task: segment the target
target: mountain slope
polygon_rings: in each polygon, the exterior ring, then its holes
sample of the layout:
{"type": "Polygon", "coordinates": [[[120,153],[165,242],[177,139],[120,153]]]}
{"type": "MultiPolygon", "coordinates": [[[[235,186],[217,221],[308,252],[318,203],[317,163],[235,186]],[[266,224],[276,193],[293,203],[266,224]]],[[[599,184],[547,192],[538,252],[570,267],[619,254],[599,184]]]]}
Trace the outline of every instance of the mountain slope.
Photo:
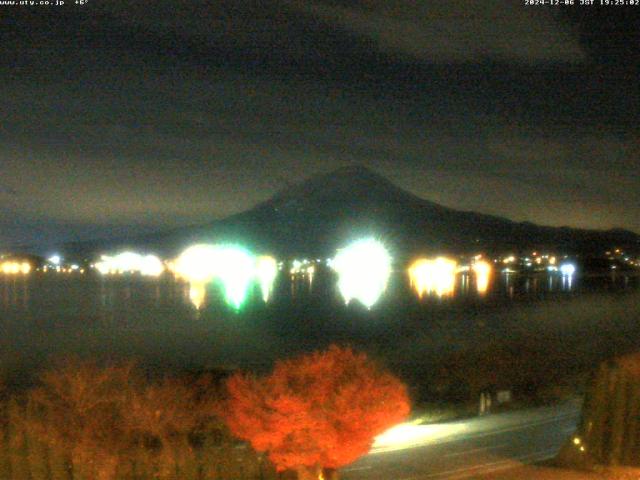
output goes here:
{"type": "Polygon", "coordinates": [[[312,256],[329,254],[345,242],[363,235],[372,235],[381,239],[398,254],[408,254],[438,252],[472,252],[482,250],[502,251],[507,249],[548,248],[580,252],[600,252],[613,246],[640,249],[640,237],[632,232],[621,230],[598,231],[538,226],[527,222],[519,223],[495,216],[454,210],[417,197],[401,189],[382,177],[364,167],[346,167],[325,175],[313,177],[278,194],[252,209],[211,224],[173,231],[164,235],[147,237],[143,243],[167,250],[176,250],[196,241],[229,241],[240,242],[260,251],[269,251],[282,256],[305,255],[312,256]]]}

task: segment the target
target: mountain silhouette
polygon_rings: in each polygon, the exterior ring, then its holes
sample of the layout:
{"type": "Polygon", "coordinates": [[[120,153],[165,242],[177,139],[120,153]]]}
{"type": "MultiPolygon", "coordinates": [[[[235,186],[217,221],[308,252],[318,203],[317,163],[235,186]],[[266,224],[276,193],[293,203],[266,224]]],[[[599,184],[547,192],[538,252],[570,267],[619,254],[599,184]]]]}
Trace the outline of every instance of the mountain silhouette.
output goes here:
{"type": "Polygon", "coordinates": [[[619,228],[605,231],[542,226],[527,222],[516,222],[496,216],[452,209],[416,196],[398,187],[387,179],[364,167],[350,165],[327,174],[314,176],[298,184],[287,186],[284,190],[249,210],[214,222],[115,241],[111,240],[73,243],[60,246],[60,251],[85,257],[120,248],[138,248],[172,256],[193,243],[214,242],[230,242],[244,245],[258,253],[269,253],[286,259],[299,256],[316,257],[332,255],[336,249],[357,238],[372,236],[384,242],[397,259],[419,254],[497,252],[516,252],[537,249],[573,253],[601,255],[613,246],[640,252],[640,235],[619,228]]]}
{"type": "Polygon", "coordinates": [[[604,231],[539,226],[528,222],[516,222],[500,217],[448,208],[416,196],[398,187],[387,179],[364,167],[350,165],[327,174],[315,176],[299,184],[287,188],[266,201],[249,210],[209,224],[181,229],[147,238],[145,242],[163,250],[175,251],[194,242],[219,241],[241,243],[261,252],[270,252],[279,256],[323,256],[332,254],[335,250],[349,241],[366,235],[377,237],[399,256],[420,253],[460,253],[464,252],[520,250],[533,248],[557,250],[580,253],[601,253],[614,246],[639,249],[640,237],[635,233],[619,229],[604,231]]]}

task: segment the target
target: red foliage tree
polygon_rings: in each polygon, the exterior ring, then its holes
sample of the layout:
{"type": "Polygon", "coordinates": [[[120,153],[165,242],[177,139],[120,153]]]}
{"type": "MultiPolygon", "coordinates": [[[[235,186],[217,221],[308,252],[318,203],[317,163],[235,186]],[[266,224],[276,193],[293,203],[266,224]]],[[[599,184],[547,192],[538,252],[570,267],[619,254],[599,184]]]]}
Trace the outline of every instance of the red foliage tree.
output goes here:
{"type": "Polygon", "coordinates": [[[250,442],[255,450],[266,452],[278,470],[295,469],[301,478],[319,478],[323,469],[336,469],[352,462],[369,451],[375,436],[404,419],[411,410],[406,388],[396,377],[381,369],[364,354],[355,352],[351,349],[332,346],[326,351],[312,353],[288,360],[277,362],[271,374],[262,378],[240,373],[229,378],[227,382],[228,396],[222,414],[233,434],[250,442]]]}

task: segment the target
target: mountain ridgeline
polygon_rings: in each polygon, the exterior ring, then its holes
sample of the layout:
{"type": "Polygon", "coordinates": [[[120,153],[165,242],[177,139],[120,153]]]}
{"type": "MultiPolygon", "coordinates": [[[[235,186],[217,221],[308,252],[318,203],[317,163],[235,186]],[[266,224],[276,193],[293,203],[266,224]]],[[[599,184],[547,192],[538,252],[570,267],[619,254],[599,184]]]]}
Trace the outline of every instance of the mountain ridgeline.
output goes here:
{"type": "Polygon", "coordinates": [[[535,249],[577,254],[601,256],[605,251],[615,247],[638,253],[640,249],[640,235],[621,228],[604,231],[542,226],[527,222],[515,222],[501,217],[448,208],[418,197],[398,187],[383,177],[366,168],[357,166],[338,169],[328,174],[315,176],[297,185],[291,186],[250,210],[210,223],[179,228],[146,235],[115,239],[70,242],[60,245],[19,246],[15,251],[46,253],[53,249],[73,258],[89,258],[105,252],[129,248],[174,256],[193,243],[228,242],[244,245],[258,253],[270,253],[281,258],[330,256],[340,247],[357,238],[372,236],[381,240],[398,260],[419,254],[516,253],[535,249]]]}
{"type": "Polygon", "coordinates": [[[381,239],[397,257],[424,253],[458,253],[518,251],[534,248],[586,254],[600,254],[613,246],[636,250],[640,249],[640,235],[620,229],[604,231],[586,230],[563,227],[558,228],[541,226],[526,222],[514,222],[501,217],[451,209],[410,194],[379,175],[363,167],[346,167],[325,175],[315,176],[300,184],[291,187],[249,210],[209,224],[185,228],[137,239],[134,243],[138,246],[155,249],[172,255],[192,243],[225,241],[244,244],[258,252],[270,252],[281,257],[330,255],[339,247],[354,239],[367,235],[381,239]]]}

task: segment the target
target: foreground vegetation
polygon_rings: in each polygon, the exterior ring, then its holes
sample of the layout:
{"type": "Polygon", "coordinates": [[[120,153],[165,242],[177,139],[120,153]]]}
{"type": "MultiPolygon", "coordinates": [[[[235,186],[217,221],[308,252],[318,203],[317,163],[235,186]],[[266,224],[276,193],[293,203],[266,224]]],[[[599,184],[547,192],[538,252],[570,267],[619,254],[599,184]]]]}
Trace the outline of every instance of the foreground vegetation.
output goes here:
{"type": "Polygon", "coordinates": [[[300,480],[336,480],[338,469],[353,462],[369,452],[376,436],[404,420],[411,410],[406,387],[393,375],[382,369],[363,353],[356,353],[352,349],[332,346],[328,350],[304,355],[289,360],[277,362],[271,374],[257,378],[251,375],[236,374],[227,381],[228,396],[221,414],[234,434],[250,443],[258,451],[264,451],[279,471],[294,470],[300,480]]]}
{"type": "Polygon", "coordinates": [[[84,480],[139,479],[279,479],[272,465],[248,447],[233,439],[222,422],[213,414],[221,397],[221,385],[212,374],[179,378],[148,379],[131,364],[103,367],[88,363],[69,362],[43,374],[38,385],[23,392],[5,393],[0,406],[0,478],[16,480],[84,480]]]}
{"type": "Polygon", "coordinates": [[[105,366],[84,362],[68,361],[42,374],[34,387],[4,395],[0,404],[0,477],[14,480],[255,479],[295,478],[312,480],[337,478],[337,469],[352,462],[369,451],[376,436],[405,418],[410,410],[406,386],[366,356],[351,349],[332,346],[328,349],[277,362],[272,373],[261,377],[238,372],[225,379],[223,375],[205,374],[153,379],[131,363],[105,366]],[[240,443],[229,432],[252,445],[240,443]]]}

